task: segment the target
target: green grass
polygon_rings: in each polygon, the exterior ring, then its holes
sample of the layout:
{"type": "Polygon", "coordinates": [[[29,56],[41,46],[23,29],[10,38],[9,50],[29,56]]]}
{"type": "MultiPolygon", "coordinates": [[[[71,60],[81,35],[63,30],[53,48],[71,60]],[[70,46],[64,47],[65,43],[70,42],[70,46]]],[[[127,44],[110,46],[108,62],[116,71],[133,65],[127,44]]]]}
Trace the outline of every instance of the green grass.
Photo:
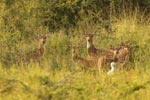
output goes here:
{"type": "Polygon", "coordinates": [[[0,68],[0,90],[1,100],[51,100],[49,99],[56,100],[118,100],[116,99],[123,100],[147,100],[149,99],[150,91],[150,76],[149,78],[150,72],[149,74],[150,69],[138,68],[132,69],[128,71],[123,70],[117,71],[112,75],[109,76],[104,72],[99,75],[94,71],[85,71],[77,69],[77,70],[73,72],[64,69],[53,72],[49,67],[49,66],[42,67],[33,64],[25,68],[23,67],[12,67],[9,69],[0,68]]]}
{"type": "MultiPolygon", "coordinates": [[[[150,92],[150,63],[149,65],[150,57],[149,59],[150,53],[150,47],[147,45],[150,44],[150,25],[143,23],[138,23],[136,17],[130,18],[123,18],[119,20],[112,24],[112,29],[116,31],[108,33],[104,30],[99,30],[97,33],[98,35],[94,37],[94,43],[96,47],[105,49],[109,47],[110,44],[115,45],[122,41],[129,40],[133,42],[132,46],[140,46],[132,52],[133,56],[133,61],[127,66],[132,67],[128,70],[116,70],[113,75],[107,75],[103,70],[100,74],[96,71],[92,70],[84,70],[80,69],[78,65],[73,62],[72,63],[70,51],[67,47],[71,44],[77,44],[81,41],[83,41],[79,50],[79,54],[82,56],[87,56],[86,49],[86,42],[82,40],[84,38],[80,35],[73,37],[67,37],[65,34],[60,37],[56,34],[52,34],[48,39],[46,43],[46,48],[44,56],[42,57],[42,61],[41,65],[34,63],[29,64],[28,66],[23,65],[17,66],[19,65],[12,64],[9,68],[5,68],[3,64],[0,65],[0,100],[149,100],[150,92]]],[[[28,44],[23,44],[23,46],[21,42],[16,46],[27,50],[28,44]]],[[[32,44],[33,48],[35,46],[32,44]]]]}

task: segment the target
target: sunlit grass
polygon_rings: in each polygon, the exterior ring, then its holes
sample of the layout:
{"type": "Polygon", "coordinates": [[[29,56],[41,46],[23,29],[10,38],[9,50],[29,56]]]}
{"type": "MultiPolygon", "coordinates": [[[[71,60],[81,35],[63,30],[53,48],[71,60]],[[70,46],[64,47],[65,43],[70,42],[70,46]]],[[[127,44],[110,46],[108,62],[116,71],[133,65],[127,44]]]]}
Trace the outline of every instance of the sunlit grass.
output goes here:
{"type": "MultiPolygon", "coordinates": [[[[46,48],[44,56],[42,58],[42,64],[33,63],[26,65],[22,64],[18,66],[14,64],[10,68],[6,68],[0,63],[0,100],[61,100],[149,100],[150,92],[150,63],[149,65],[150,57],[149,59],[150,53],[150,48],[148,45],[150,42],[150,25],[143,23],[139,23],[135,16],[130,17],[132,18],[125,18],[119,19],[114,23],[112,23],[112,29],[116,31],[109,33],[110,37],[103,38],[101,36],[105,34],[105,30],[102,31],[102,33],[98,33],[98,35],[94,37],[94,43],[97,48],[108,48],[110,44],[115,45],[124,40],[129,40],[135,44],[132,44],[140,47],[133,52],[134,61],[129,64],[131,68],[128,70],[120,69],[122,70],[117,70],[111,75],[107,75],[106,72],[101,71],[99,75],[98,71],[92,70],[85,70],[81,69],[78,65],[72,62],[70,51],[68,49],[68,45],[73,44],[77,44],[82,40],[80,51],[79,49],[79,54],[84,57],[87,54],[85,50],[86,46],[86,42],[81,39],[85,39],[81,36],[71,37],[67,37],[65,34],[60,37],[56,34],[52,34],[48,39],[46,43],[46,48]]],[[[23,45],[23,49],[29,49],[25,46],[29,44],[27,44],[23,45]]]]}
{"type": "Polygon", "coordinates": [[[79,70],[75,72],[71,72],[67,70],[61,69],[63,70],[58,70],[54,72],[46,67],[50,67],[49,66],[45,66],[45,68],[41,68],[40,66],[36,65],[31,65],[25,68],[21,67],[19,68],[13,67],[9,69],[0,68],[0,88],[1,100],[6,99],[4,100],[15,99],[48,99],[69,99],[74,100],[79,99],[77,100],[88,99],[97,99],[95,100],[102,99],[102,100],[109,99],[113,100],[120,99],[126,99],[124,100],[133,99],[142,99],[146,100],[149,98],[150,90],[149,91],[150,87],[149,69],[145,70],[146,69],[137,67],[139,68],[132,69],[128,71],[124,70],[114,71],[116,72],[112,75],[107,76],[105,72],[100,74],[100,75],[95,72],[79,70]]]}

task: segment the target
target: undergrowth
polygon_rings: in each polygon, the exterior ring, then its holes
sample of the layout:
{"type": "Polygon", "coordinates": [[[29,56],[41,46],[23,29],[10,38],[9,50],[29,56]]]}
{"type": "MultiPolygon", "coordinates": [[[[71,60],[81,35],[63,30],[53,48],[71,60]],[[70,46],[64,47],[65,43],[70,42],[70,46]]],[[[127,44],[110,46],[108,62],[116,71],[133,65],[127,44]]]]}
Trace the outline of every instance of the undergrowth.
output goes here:
{"type": "Polygon", "coordinates": [[[18,65],[14,63],[16,53],[19,51],[23,52],[28,51],[30,47],[36,48],[36,41],[29,42],[21,40],[25,42],[19,42],[20,40],[4,37],[3,38],[3,42],[1,39],[1,43],[6,43],[8,38],[11,43],[7,43],[9,46],[14,45],[16,46],[10,50],[4,46],[5,49],[0,49],[1,51],[0,80],[0,100],[149,100],[150,92],[150,66],[149,62],[150,50],[149,43],[150,45],[150,26],[148,23],[140,22],[139,23],[135,16],[124,17],[120,19],[115,19],[115,22],[111,23],[112,32],[108,32],[104,29],[99,29],[94,37],[94,43],[97,48],[108,49],[110,44],[114,45],[114,46],[118,44],[122,41],[128,40],[132,43],[131,47],[133,48],[132,53],[133,57],[131,62],[127,65],[131,68],[128,70],[116,70],[113,75],[106,75],[106,72],[101,71],[99,75],[96,70],[85,70],[81,69],[79,65],[72,61],[70,50],[67,46],[72,45],[80,44],[79,55],[83,56],[83,57],[87,56],[86,47],[86,42],[84,37],[76,31],[74,32],[75,36],[62,34],[51,34],[48,38],[46,42],[45,52],[41,59],[41,63],[40,64],[32,62],[28,65],[22,64],[18,65]]]}

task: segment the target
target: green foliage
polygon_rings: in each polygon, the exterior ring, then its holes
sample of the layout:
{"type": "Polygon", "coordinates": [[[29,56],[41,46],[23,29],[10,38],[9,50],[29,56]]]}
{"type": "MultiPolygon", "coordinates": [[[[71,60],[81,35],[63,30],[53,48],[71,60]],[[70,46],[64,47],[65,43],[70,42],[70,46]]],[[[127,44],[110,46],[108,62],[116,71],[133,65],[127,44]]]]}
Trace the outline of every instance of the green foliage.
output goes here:
{"type": "Polygon", "coordinates": [[[106,73],[102,73],[99,75],[92,74],[85,72],[81,71],[73,72],[73,73],[67,70],[63,69],[58,71],[58,69],[54,74],[53,71],[49,69],[49,66],[45,66],[44,69],[37,65],[32,65],[32,66],[24,68],[22,67],[18,68],[16,67],[12,67],[9,69],[0,68],[0,83],[1,85],[0,90],[1,96],[1,100],[5,99],[6,100],[13,99],[11,100],[22,99],[30,99],[39,100],[37,99],[46,100],[50,100],[48,99],[57,100],[62,100],[66,99],[77,100],[96,99],[97,100],[99,99],[104,100],[109,99],[114,100],[118,99],[125,100],[129,100],[141,99],[148,100],[150,92],[149,69],[145,71],[141,66],[140,68],[128,71],[122,71],[124,70],[117,71],[112,75],[107,77],[106,73]]]}
{"type": "Polygon", "coordinates": [[[67,0],[61,0],[63,1],[55,0],[25,0],[27,1],[22,0],[16,1],[18,0],[10,0],[12,1],[7,0],[3,0],[0,4],[2,9],[1,10],[2,26],[3,30],[16,31],[20,31],[21,34],[26,37],[31,36],[37,32],[36,30],[40,27],[45,27],[49,29],[49,31],[59,31],[60,29],[66,31],[67,33],[68,29],[71,29],[80,26],[80,23],[84,23],[89,24],[87,23],[91,22],[95,23],[101,21],[101,19],[105,20],[109,20],[111,18],[112,14],[114,15],[118,15],[123,12],[124,9],[128,10],[126,11],[133,10],[138,4],[141,5],[143,10],[143,4],[145,9],[146,7],[147,9],[149,1],[147,0],[140,1],[136,0],[126,0],[128,1],[120,0],[119,1],[113,0],[93,0],[95,1],[89,0],[73,0],[75,1],[67,0]]]}
{"type": "Polygon", "coordinates": [[[71,100],[119,100],[148,100],[150,93],[149,71],[150,71],[149,59],[150,53],[150,37],[149,10],[149,0],[1,0],[0,3],[0,71],[0,100],[16,100],[20,99],[45,100],[62,100],[66,99],[71,100]],[[96,32],[93,40],[94,44],[97,48],[108,49],[110,44],[115,46],[121,42],[128,40],[132,43],[131,45],[132,59],[127,66],[132,68],[128,71],[122,70],[116,71],[112,76],[107,76],[105,72],[101,71],[100,74],[95,70],[82,70],[79,64],[72,61],[70,49],[68,46],[73,45],[79,45],[78,56],[87,57],[85,37],[81,34],[85,32],[90,33],[96,32]],[[19,65],[16,64],[16,59],[18,55],[23,55],[37,48],[38,43],[37,39],[37,35],[44,35],[47,33],[51,33],[47,39],[44,54],[41,58],[40,64],[36,62],[32,62],[27,65],[23,62],[19,65]],[[9,68],[4,68],[9,65],[9,68]]]}

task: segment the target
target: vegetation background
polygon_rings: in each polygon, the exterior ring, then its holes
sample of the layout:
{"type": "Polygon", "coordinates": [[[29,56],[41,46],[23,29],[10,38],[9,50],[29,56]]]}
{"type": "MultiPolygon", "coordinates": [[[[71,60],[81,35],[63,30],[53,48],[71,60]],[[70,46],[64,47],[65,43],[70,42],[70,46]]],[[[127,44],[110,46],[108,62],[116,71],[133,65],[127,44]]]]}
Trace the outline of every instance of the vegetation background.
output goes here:
{"type": "Polygon", "coordinates": [[[150,1],[148,0],[0,0],[0,100],[149,100],[150,92],[150,63],[149,65],[150,57],[150,1]],[[99,75],[93,70],[84,70],[80,69],[79,65],[73,62],[72,63],[70,51],[66,46],[73,44],[73,45],[80,44],[79,54],[83,57],[87,55],[86,48],[86,43],[82,34],[85,31],[91,33],[95,31],[97,35],[94,38],[94,43],[97,48],[108,49],[110,44],[115,46],[122,41],[128,40],[132,42],[132,61],[127,65],[132,68],[129,70],[124,70],[116,71],[112,76],[107,76],[105,72],[103,72],[99,75]],[[46,46],[44,54],[41,59],[42,63],[40,65],[33,62],[26,66],[23,62],[20,66],[15,63],[17,54],[29,52],[37,47],[37,34],[44,35],[49,32],[51,33],[46,42],[46,46]]]}

